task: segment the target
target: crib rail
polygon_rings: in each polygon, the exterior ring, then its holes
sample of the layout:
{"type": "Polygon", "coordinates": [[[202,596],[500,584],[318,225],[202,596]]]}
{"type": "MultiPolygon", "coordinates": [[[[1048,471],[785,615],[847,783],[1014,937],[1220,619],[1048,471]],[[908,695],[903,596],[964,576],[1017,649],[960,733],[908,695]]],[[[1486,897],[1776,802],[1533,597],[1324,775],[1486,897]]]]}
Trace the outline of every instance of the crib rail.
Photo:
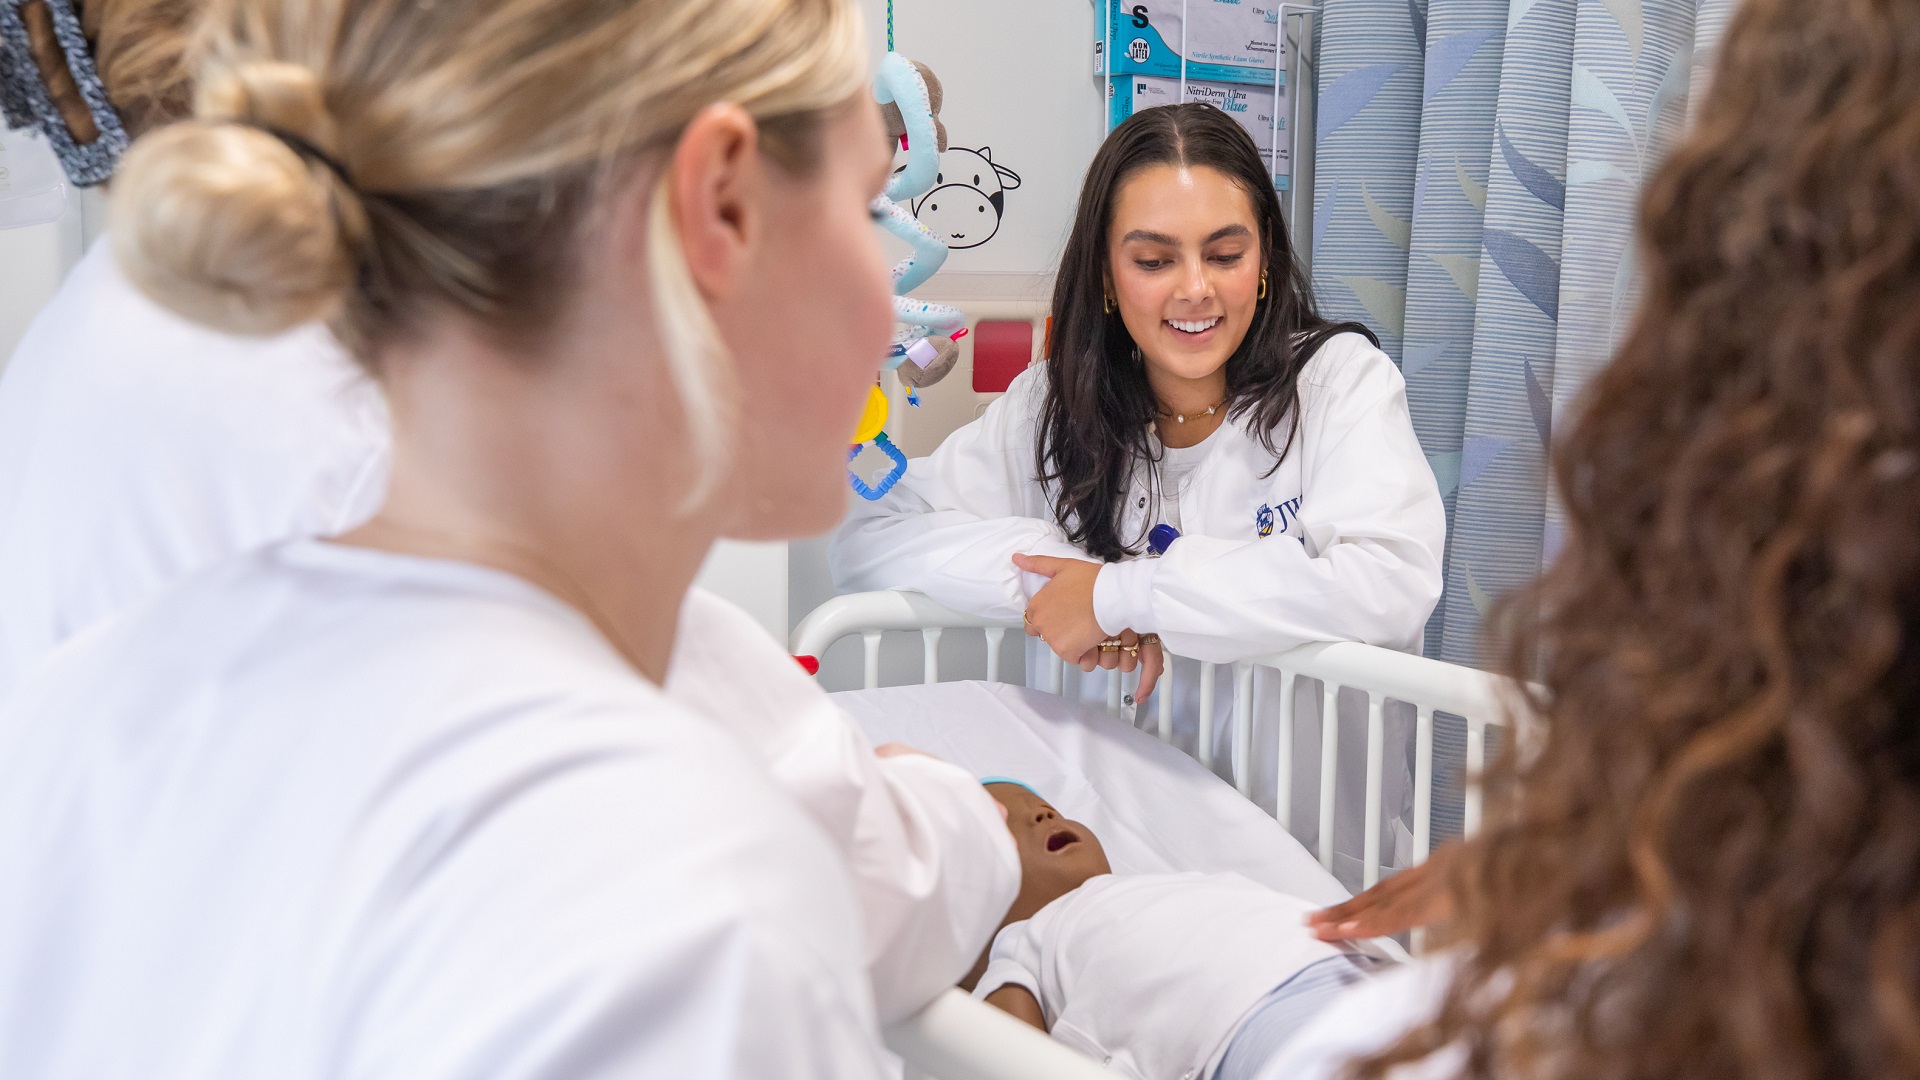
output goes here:
{"type": "Polygon", "coordinates": [[[1113,1075],[1101,1066],[1003,1012],[950,989],[917,1014],[887,1028],[884,1035],[887,1046],[909,1063],[904,1080],[933,1076],[943,1080],[1112,1080],[1113,1075]]]}
{"type": "MultiPolygon", "coordinates": [[[[1467,772],[1475,775],[1485,764],[1486,728],[1505,724],[1509,705],[1504,680],[1480,671],[1355,642],[1311,643],[1284,652],[1233,663],[1233,781],[1243,794],[1250,793],[1255,668],[1274,670],[1280,679],[1276,818],[1290,828],[1297,679],[1319,681],[1322,695],[1318,859],[1332,870],[1339,739],[1337,700],[1343,688],[1365,693],[1368,708],[1363,885],[1370,886],[1379,880],[1381,807],[1385,752],[1384,711],[1387,700],[1403,701],[1416,709],[1414,858],[1423,860],[1432,843],[1433,730],[1436,711],[1462,716],[1467,726],[1467,772]]],[[[1007,631],[1020,629],[1016,622],[958,613],[917,592],[887,591],[836,596],[810,613],[793,632],[792,649],[797,655],[823,656],[836,641],[858,634],[864,649],[864,686],[878,687],[880,645],[885,632],[919,632],[922,638],[924,682],[939,682],[938,649],[943,630],[970,628],[986,633],[988,680],[999,679],[999,653],[1007,631]]],[[[1212,769],[1215,663],[1201,663],[1198,760],[1212,769]]],[[[1169,669],[1154,697],[1157,735],[1168,741],[1173,732],[1174,672],[1169,669]]],[[[1477,829],[1482,811],[1479,793],[1470,785],[1465,795],[1464,826],[1469,834],[1477,829]]],[[[1063,664],[1049,654],[1044,685],[1055,693],[1061,690],[1063,664]]],[[[1109,682],[1108,709],[1118,716],[1125,691],[1119,678],[1109,682]]]]}

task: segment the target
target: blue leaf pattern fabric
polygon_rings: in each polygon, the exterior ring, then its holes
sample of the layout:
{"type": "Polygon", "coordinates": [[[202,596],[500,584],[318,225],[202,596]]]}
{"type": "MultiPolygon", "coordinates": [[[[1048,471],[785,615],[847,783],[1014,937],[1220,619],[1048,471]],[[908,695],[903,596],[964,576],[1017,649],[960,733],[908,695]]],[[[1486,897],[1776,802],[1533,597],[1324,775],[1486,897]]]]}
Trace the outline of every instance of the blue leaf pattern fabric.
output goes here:
{"type": "Polygon", "coordinates": [[[1542,202],[1558,211],[1565,211],[1566,185],[1550,171],[1527,159],[1513,144],[1503,131],[1496,130],[1503,163],[1519,184],[1542,202]]]}
{"type": "Polygon", "coordinates": [[[1485,249],[1509,282],[1550,319],[1558,319],[1560,267],[1551,256],[1524,238],[1504,230],[1488,228],[1484,232],[1485,249]]]}
{"type": "Polygon", "coordinates": [[[1457,77],[1473,59],[1481,47],[1502,33],[1503,28],[1498,25],[1463,31],[1449,36],[1431,47],[1427,53],[1425,64],[1425,83],[1423,91],[1423,103],[1429,103],[1457,77]]]}
{"type": "Polygon", "coordinates": [[[1337,131],[1348,121],[1368,106],[1386,83],[1405,68],[1405,64],[1376,64],[1351,72],[1324,89],[1321,98],[1317,138],[1323,140],[1337,131]]]}
{"type": "MultiPolygon", "coordinates": [[[[1381,231],[1375,216],[1410,223],[1417,176],[1417,139],[1420,128],[1425,26],[1416,26],[1406,0],[1324,0],[1316,34],[1320,93],[1316,117],[1315,160],[1341,162],[1338,171],[1315,170],[1316,192],[1340,184],[1340,198],[1326,219],[1315,219],[1314,291],[1322,307],[1369,324],[1390,356],[1401,357],[1409,262],[1409,249],[1381,231]],[[1367,198],[1358,197],[1364,183],[1367,198]]],[[[1440,7],[1451,0],[1433,0],[1440,7]]]]}
{"type": "MultiPolygon", "coordinates": [[[[1547,479],[1546,458],[1557,416],[1607,358],[1631,316],[1637,285],[1631,249],[1636,198],[1701,95],[1715,46],[1737,0],[1427,0],[1323,0],[1318,29],[1320,106],[1313,181],[1321,195],[1315,210],[1312,266],[1317,300],[1328,317],[1367,322],[1403,370],[1417,432],[1447,502],[1449,521],[1445,592],[1427,628],[1426,653],[1449,661],[1489,667],[1481,625],[1488,606],[1536,573],[1564,531],[1547,479]]],[[[1464,762],[1464,726],[1441,715],[1435,730],[1435,836],[1458,832],[1460,805],[1456,779],[1464,762]]]]}

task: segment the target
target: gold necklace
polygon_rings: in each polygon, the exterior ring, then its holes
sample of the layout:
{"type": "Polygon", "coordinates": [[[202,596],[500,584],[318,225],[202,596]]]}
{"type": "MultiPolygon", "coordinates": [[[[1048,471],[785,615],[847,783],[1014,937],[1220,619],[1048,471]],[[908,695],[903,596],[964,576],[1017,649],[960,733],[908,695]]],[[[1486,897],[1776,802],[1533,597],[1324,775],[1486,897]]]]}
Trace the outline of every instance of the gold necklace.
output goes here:
{"type": "MultiPolygon", "coordinates": [[[[1188,417],[1182,414],[1176,414],[1162,407],[1159,411],[1160,416],[1173,418],[1179,424],[1184,424],[1188,417]]],[[[1213,416],[1225,403],[1224,398],[1222,401],[1205,409],[1203,413],[1194,414],[1196,419],[1205,416],[1213,416]]]]}

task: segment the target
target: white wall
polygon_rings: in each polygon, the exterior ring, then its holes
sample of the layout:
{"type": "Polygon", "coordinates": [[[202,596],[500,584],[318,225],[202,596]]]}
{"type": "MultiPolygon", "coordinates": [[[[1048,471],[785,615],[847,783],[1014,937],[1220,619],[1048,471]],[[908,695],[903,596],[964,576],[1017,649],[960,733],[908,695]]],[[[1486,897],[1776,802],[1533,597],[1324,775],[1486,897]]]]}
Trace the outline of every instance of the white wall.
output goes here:
{"type": "MultiPolygon", "coordinates": [[[[1092,77],[1092,48],[1097,35],[1094,6],[1086,0],[897,0],[894,6],[897,51],[932,68],[946,89],[942,114],[951,147],[990,148],[992,159],[1020,174],[1020,187],[1004,192],[1005,209],[999,233],[981,246],[953,251],[941,273],[921,292],[927,295],[993,296],[1010,282],[1014,293],[998,292],[998,299],[1029,299],[1027,286],[1050,277],[1066,238],[1084,171],[1103,137],[1102,85],[1092,77]],[[1005,276],[999,280],[978,280],[979,275],[1005,276]]],[[[885,49],[885,0],[865,0],[876,53],[885,49]]]]}

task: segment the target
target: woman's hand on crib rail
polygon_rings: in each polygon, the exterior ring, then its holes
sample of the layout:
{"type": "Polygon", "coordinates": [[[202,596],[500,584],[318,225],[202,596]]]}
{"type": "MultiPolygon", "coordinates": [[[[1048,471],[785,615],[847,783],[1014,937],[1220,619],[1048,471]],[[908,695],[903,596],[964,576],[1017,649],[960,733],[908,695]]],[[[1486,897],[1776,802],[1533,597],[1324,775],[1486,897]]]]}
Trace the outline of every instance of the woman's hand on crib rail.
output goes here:
{"type": "Polygon", "coordinates": [[[1108,637],[1094,616],[1093,595],[1100,564],[1083,560],[1021,554],[1016,554],[1012,560],[1019,570],[1049,579],[1033,596],[1027,607],[1024,618],[1026,633],[1038,637],[1066,662],[1076,663],[1108,637]]]}
{"type": "Polygon", "coordinates": [[[1083,671],[1091,672],[1097,668],[1130,673],[1138,669],[1141,675],[1132,696],[1134,703],[1145,702],[1165,668],[1165,659],[1158,636],[1142,636],[1129,628],[1116,638],[1117,646],[1108,649],[1106,641],[1081,656],[1079,664],[1083,671]]]}
{"type": "Polygon", "coordinates": [[[1309,915],[1308,926],[1320,940],[1334,942],[1387,936],[1444,922],[1451,914],[1447,866],[1460,845],[1455,840],[1434,849],[1426,861],[1397,873],[1345,902],[1309,915]]]}
{"type": "Polygon", "coordinates": [[[1038,638],[1064,660],[1090,673],[1097,668],[1130,673],[1138,669],[1142,672],[1134,696],[1135,703],[1146,700],[1164,669],[1165,661],[1157,636],[1142,642],[1140,634],[1129,628],[1110,639],[1094,615],[1093,594],[1101,564],[1084,560],[1017,554],[1012,559],[1021,571],[1048,578],[1048,583],[1033,595],[1023,618],[1027,635],[1038,638]]]}

